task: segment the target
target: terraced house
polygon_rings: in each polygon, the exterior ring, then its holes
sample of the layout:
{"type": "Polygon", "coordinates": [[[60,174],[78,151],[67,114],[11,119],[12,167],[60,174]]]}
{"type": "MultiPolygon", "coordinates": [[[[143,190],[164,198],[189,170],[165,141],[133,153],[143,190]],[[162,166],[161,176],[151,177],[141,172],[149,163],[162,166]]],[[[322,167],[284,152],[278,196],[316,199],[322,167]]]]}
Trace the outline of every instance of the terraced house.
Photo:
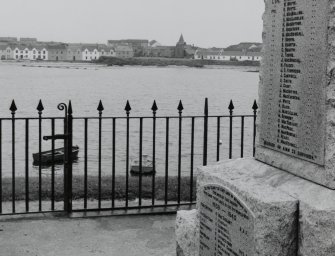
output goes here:
{"type": "Polygon", "coordinates": [[[44,45],[33,45],[35,46],[29,45],[19,44],[13,47],[15,47],[13,50],[13,59],[20,60],[48,60],[48,51],[44,45]]]}
{"type": "Polygon", "coordinates": [[[3,60],[8,60],[13,59],[13,53],[12,49],[7,45],[9,44],[4,43],[0,43],[0,59],[3,60]]]}
{"type": "Polygon", "coordinates": [[[214,48],[204,49],[198,48],[194,55],[194,59],[214,60],[223,61],[260,61],[262,57],[261,48],[262,50],[262,45],[258,43],[242,43],[230,46],[226,48],[214,48]]]}
{"type": "Polygon", "coordinates": [[[84,61],[88,61],[97,60],[102,56],[114,56],[116,55],[115,51],[113,47],[107,47],[106,45],[102,44],[83,44],[81,48],[82,52],[82,60],[84,61]]]}

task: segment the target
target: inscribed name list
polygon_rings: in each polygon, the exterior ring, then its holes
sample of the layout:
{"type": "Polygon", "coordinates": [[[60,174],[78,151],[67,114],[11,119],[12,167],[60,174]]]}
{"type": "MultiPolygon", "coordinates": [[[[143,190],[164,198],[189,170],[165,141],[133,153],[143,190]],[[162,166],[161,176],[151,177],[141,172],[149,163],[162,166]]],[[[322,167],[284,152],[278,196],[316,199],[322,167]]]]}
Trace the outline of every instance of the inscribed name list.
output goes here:
{"type": "Polygon", "coordinates": [[[254,217],[250,211],[238,197],[228,189],[217,185],[206,185],[201,192],[201,201],[199,209],[200,219],[200,237],[199,256],[220,256],[222,255],[229,256],[239,255],[240,256],[254,256],[254,217]]]}
{"type": "Polygon", "coordinates": [[[266,5],[266,11],[264,17],[264,49],[262,69],[262,90],[260,94],[262,104],[261,109],[261,116],[259,132],[260,138],[260,145],[308,161],[324,166],[325,132],[325,90],[327,82],[326,74],[328,57],[327,34],[329,0],[267,0],[266,5]]]}

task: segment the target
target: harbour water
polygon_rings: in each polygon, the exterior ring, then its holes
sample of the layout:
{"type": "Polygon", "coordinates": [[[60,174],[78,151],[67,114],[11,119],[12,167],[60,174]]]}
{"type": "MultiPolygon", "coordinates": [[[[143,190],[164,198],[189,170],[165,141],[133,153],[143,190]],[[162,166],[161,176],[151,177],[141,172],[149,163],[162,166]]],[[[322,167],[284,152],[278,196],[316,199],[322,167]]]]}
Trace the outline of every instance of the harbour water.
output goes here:
{"type": "MultiPolygon", "coordinates": [[[[0,117],[5,118],[11,117],[9,109],[10,101],[14,98],[18,109],[16,117],[37,117],[37,105],[40,98],[44,105],[43,116],[64,116],[57,108],[57,104],[71,99],[75,117],[98,116],[97,106],[100,98],[104,106],[103,116],[125,116],[124,105],[128,99],[132,108],[130,116],[151,116],[151,104],[156,100],[158,107],[157,116],[178,116],[177,106],[181,99],[184,106],[183,115],[203,115],[205,97],[209,98],[209,115],[227,115],[229,100],[233,100],[235,107],[234,114],[252,114],[253,99],[257,99],[258,75],[254,67],[209,67],[203,68],[171,67],[109,67],[90,64],[56,63],[0,63],[0,83],[2,91],[0,95],[0,117]]],[[[112,120],[103,120],[102,138],[102,175],[110,175],[112,163],[112,120]]],[[[96,175],[98,168],[98,124],[96,120],[90,120],[88,142],[88,175],[96,175]]],[[[2,176],[12,176],[11,160],[11,121],[3,121],[2,138],[2,176]]],[[[121,119],[117,121],[116,136],[116,167],[117,175],[123,175],[125,171],[125,120],[121,119]]],[[[23,176],[25,168],[25,129],[23,121],[16,121],[16,176],[23,176]]],[[[157,169],[158,175],[165,173],[165,119],[157,120],[157,169]]],[[[170,122],[169,162],[170,166],[169,172],[172,176],[176,172],[178,149],[178,119],[170,122]]],[[[83,120],[74,120],[74,144],[80,147],[79,159],[74,165],[74,175],[83,175],[83,145],[84,132],[83,120]]],[[[190,171],[190,120],[184,120],[182,138],[182,173],[187,176],[190,171]]],[[[36,121],[30,121],[29,140],[29,167],[30,175],[35,176],[39,169],[33,166],[31,154],[38,151],[38,133],[36,121]]],[[[203,122],[200,118],[195,125],[195,166],[202,164],[202,142],[203,122]]],[[[216,119],[209,119],[209,140],[208,157],[209,163],[216,161],[216,119]]],[[[138,119],[131,122],[130,141],[130,159],[138,157],[139,145],[138,119]]],[[[152,150],[152,119],[144,120],[143,153],[151,155],[152,150]]],[[[228,121],[223,119],[221,123],[222,141],[220,159],[228,159],[228,121]]],[[[240,119],[234,119],[233,157],[238,157],[240,153],[240,119]]],[[[252,141],[252,119],[247,119],[245,125],[246,129],[245,140],[245,156],[251,155],[252,141]]],[[[50,121],[43,123],[43,135],[50,135],[50,121]]],[[[62,122],[56,121],[56,133],[62,133],[62,122]]],[[[43,142],[42,146],[43,150],[50,150],[51,142],[43,142]]],[[[56,166],[57,174],[62,176],[62,166],[56,166]]],[[[50,175],[50,168],[46,168],[42,170],[45,176],[50,175]]],[[[62,146],[60,141],[56,146],[62,146]]]]}

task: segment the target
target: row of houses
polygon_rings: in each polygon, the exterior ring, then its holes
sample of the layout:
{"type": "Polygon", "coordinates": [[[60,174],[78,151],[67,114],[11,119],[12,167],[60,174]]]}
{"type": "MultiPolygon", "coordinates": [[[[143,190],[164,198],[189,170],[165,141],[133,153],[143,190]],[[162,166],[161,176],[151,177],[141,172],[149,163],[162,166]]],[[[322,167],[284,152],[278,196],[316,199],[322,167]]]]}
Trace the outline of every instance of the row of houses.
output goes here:
{"type": "Polygon", "coordinates": [[[150,57],[179,58],[187,58],[201,60],[234,61],[260,61],[262,45],[259,43],[250,43],[248,42],[230,46],[226,48],[213,48],[205,49],[186,44],[182,34],[175,46],[162,46],[156,41],[152,41],[137,39],[115,40],[110,40],[105,44],[83,44],[79,43],[75,44],[56,42],[40,42],[35,38],[22,38],[19,40],[10,37],[0,38],[0,60],[41,60],[64,61],[93,61],[98,59],[103,56],[110,57],[128,58],[145,56],[150,57]]]}
{"type": "Polygon", "coordinates": [[[220,48],[200,49],[202,48],[197,49],[194,55],[194,59],[202,60],[206,60],[229,61],[260,61],[262,57],[261,50],[263,46],[259,43],[241,43],[239,44],[230,46],[226,48],[220,48]]]}
{"type": "Polygon", "coordinates": [[[51,42],[40,42],[35,39],[28,40],[28,38],[22,39],[22,38],[18,41],[13,40],[13,38],[0,38],[0,60],[42,60],[65,61],[90,61],[99,59],[102,56],[111,56],[123,58],[124,57],[134,57],[134,52],[132,48],[126,45],[118,45],[115,47],[108,46],[104,44],[78,44],[51,42]]]}

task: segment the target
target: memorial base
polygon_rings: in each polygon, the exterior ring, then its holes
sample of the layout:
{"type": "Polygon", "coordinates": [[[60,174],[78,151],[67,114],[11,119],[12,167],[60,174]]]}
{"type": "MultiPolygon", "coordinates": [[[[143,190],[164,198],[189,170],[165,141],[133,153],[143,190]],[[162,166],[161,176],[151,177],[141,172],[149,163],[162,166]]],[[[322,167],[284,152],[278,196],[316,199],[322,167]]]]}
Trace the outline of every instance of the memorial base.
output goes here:
{"type": "MultiPolygon", "coordinates": [[[[253,159],[238,159],[221,162],[213,166],[203,167],[198,170],[197,210],[202,201],[202,189],[207,185],[217,184],[234,192],[250,210],[254,216],[254,231],[253,238],[254,242],[253,255],[289,256],[293,255],[306,256],[328,256],[335,255],[335,191],[316,184],[270,166],[253,159]]],[[[185,226],[179,223],[176,228],[179,256],[199,255],[198,252],[189,254],[193,250],[187,250],[187,245],[192,244],[188,239],[194,240],[190,234],[199,234],[194,229],[197,225],[190,225],[190,232],[185,231],[185,226]]],[[[188,223],[200,223],[199,214],[188,215],[195,220],[188,219],[188,223]]],[[[199,251],[199,242],[196,250],[199,251]]],[[[182,212],[181,217],[186,215],[182,212]]]]}

